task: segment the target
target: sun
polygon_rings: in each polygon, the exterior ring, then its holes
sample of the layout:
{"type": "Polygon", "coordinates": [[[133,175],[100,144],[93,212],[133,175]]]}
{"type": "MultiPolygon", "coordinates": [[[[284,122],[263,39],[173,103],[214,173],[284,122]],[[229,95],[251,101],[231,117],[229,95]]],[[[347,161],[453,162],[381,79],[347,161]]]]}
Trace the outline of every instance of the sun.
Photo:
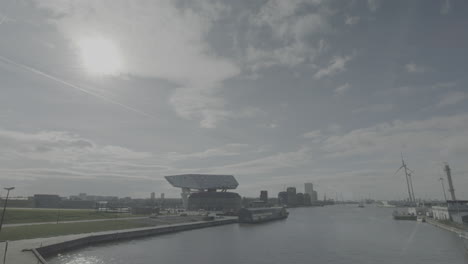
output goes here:
{"type": "Polygon", "coordinates": [[[98,37],[92,38],[86,38],[79,41],[78,45],[80,52],[83,65],[86,71],[92,74],[101,75],[115,75],[119,74],[122,68],[122,60],[120,51],[116,44],[111,40],[106,38],[98,37]]]}

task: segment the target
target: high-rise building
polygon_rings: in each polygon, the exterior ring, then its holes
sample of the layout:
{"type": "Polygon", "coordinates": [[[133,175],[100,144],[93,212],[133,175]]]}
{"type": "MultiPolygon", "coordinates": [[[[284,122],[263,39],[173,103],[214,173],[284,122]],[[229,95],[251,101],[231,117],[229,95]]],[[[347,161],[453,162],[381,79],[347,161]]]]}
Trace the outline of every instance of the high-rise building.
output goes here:
{"type": "Polygon", "coordinates": [[[287,205],[288,203],[288,193],[283,191],[284,192],[279,192],[278,195],[278,203],[281,205],[287,205]]]}
{"type": "Polygon", "coordinates": [[[260,200],[261,200],[266,203],[268,203],[268,191],[264,190],[263,189],[260,193],[260,200]]]}
{"type": "Polygon", "coordinates": [[[288,206],[297,206],[297,201],[296,188],[294,187],[288,187],[287,190],[287,202],[288,206]]]}
{"type": "Polygon", "coordinates": [[[318,195],[317,191],[314,190],[310,196],[311,201],[317,201],[318,199],[318,195]]]}
{"type": "Polygon", "coordinates": [[[304,184],[305,192],[305,193],[309,194],[311,202],[312,201],[313,203],[313,201],[317,201],[318,199],[318,195],[316,191],[314,190],[313,189],[313,184],[311,183],[306,183],[304,184]]]}
{"type": "Polygon", "coordinates": [[[155,192],[151,192],[150,198],[153,202],[155,199],[155,192]]]}
{"type": "Polygon", "coordinates": [[[294,194],[295,196],[296,192],[296,188],[294,187],[288,187],[287,189],[287,193],[290,194],[294,194]]]}
{"type": "Polygon", "coordinates": [[[305,183],[304,186],[305,191],[303,192],[309,194],[311,196],[312,196],[313,188],[313,184],[311,183],[305,183]]]}

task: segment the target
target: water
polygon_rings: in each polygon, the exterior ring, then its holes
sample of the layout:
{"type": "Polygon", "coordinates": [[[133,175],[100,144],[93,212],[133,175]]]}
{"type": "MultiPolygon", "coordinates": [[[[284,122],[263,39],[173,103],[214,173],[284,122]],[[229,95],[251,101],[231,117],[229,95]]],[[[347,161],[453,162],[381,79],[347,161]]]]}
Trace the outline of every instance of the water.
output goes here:
{"type": "Polygon", "coordinates": [[[229,264],[246,263],[262,264],[309,263],[395,263],[429,264],[434,263],[468,263],[468,258],[461,240],[453,233],[440,229],[429,224],[410,221],[396,221],[391,218],[392,208],[361,207],[353,206],[336,206],[290,209],[290,217],[285,220],[253,225],[244,224],[240,225],[235,224],[183,232],[148,238],[90,247],[64,254],[49,260],[51,264],[145,264],[162,263],[166,264],[185,263],[229,264]]]}

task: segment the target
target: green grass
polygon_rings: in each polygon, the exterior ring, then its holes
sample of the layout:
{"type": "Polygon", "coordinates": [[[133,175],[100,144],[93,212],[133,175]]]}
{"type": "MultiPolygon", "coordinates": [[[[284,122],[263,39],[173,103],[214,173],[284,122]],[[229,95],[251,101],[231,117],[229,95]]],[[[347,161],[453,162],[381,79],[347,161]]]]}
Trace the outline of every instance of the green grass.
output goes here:
{"type": "Polygon", "coordinates": [[[134,228],[150,226],[151,225],[135,221],[127,220],[113,220],[111,221],[88,222],[61,224],[48,224],[32,225],[13,227],[3,227],[0,234],[0,240],[16,240],[58,236],[63,235],[87,233],[93,232],[115,230],[134,228]]]}
{"type": "Polygon", "coordinates": [[[57,219],[57,214],[59,214],[59,221],[87,220],[98,219],[106,219],[128,217],[136,217],[142,215],[133,215],[128,213],[124,214],[97,212],[94,210],[78,210],[63,209],[59,211],[55,209],[15,209],[7,208],[5,215],[4,224],[34,223],[35,222],[55,222],[57,219]]]}

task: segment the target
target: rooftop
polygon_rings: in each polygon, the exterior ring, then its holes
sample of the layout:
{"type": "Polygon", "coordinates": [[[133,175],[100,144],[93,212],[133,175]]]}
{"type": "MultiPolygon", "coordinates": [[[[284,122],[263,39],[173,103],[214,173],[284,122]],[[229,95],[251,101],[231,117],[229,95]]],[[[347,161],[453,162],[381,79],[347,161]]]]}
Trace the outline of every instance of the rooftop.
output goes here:
{"type": "Polygon", "coordinates": [[[238,185],[237,181],[233,175],[224,175],[202,174],[183,174],[180,175],[165,176],[166,180],[174,187],[196,189],[236,189],[238,185]]]}

